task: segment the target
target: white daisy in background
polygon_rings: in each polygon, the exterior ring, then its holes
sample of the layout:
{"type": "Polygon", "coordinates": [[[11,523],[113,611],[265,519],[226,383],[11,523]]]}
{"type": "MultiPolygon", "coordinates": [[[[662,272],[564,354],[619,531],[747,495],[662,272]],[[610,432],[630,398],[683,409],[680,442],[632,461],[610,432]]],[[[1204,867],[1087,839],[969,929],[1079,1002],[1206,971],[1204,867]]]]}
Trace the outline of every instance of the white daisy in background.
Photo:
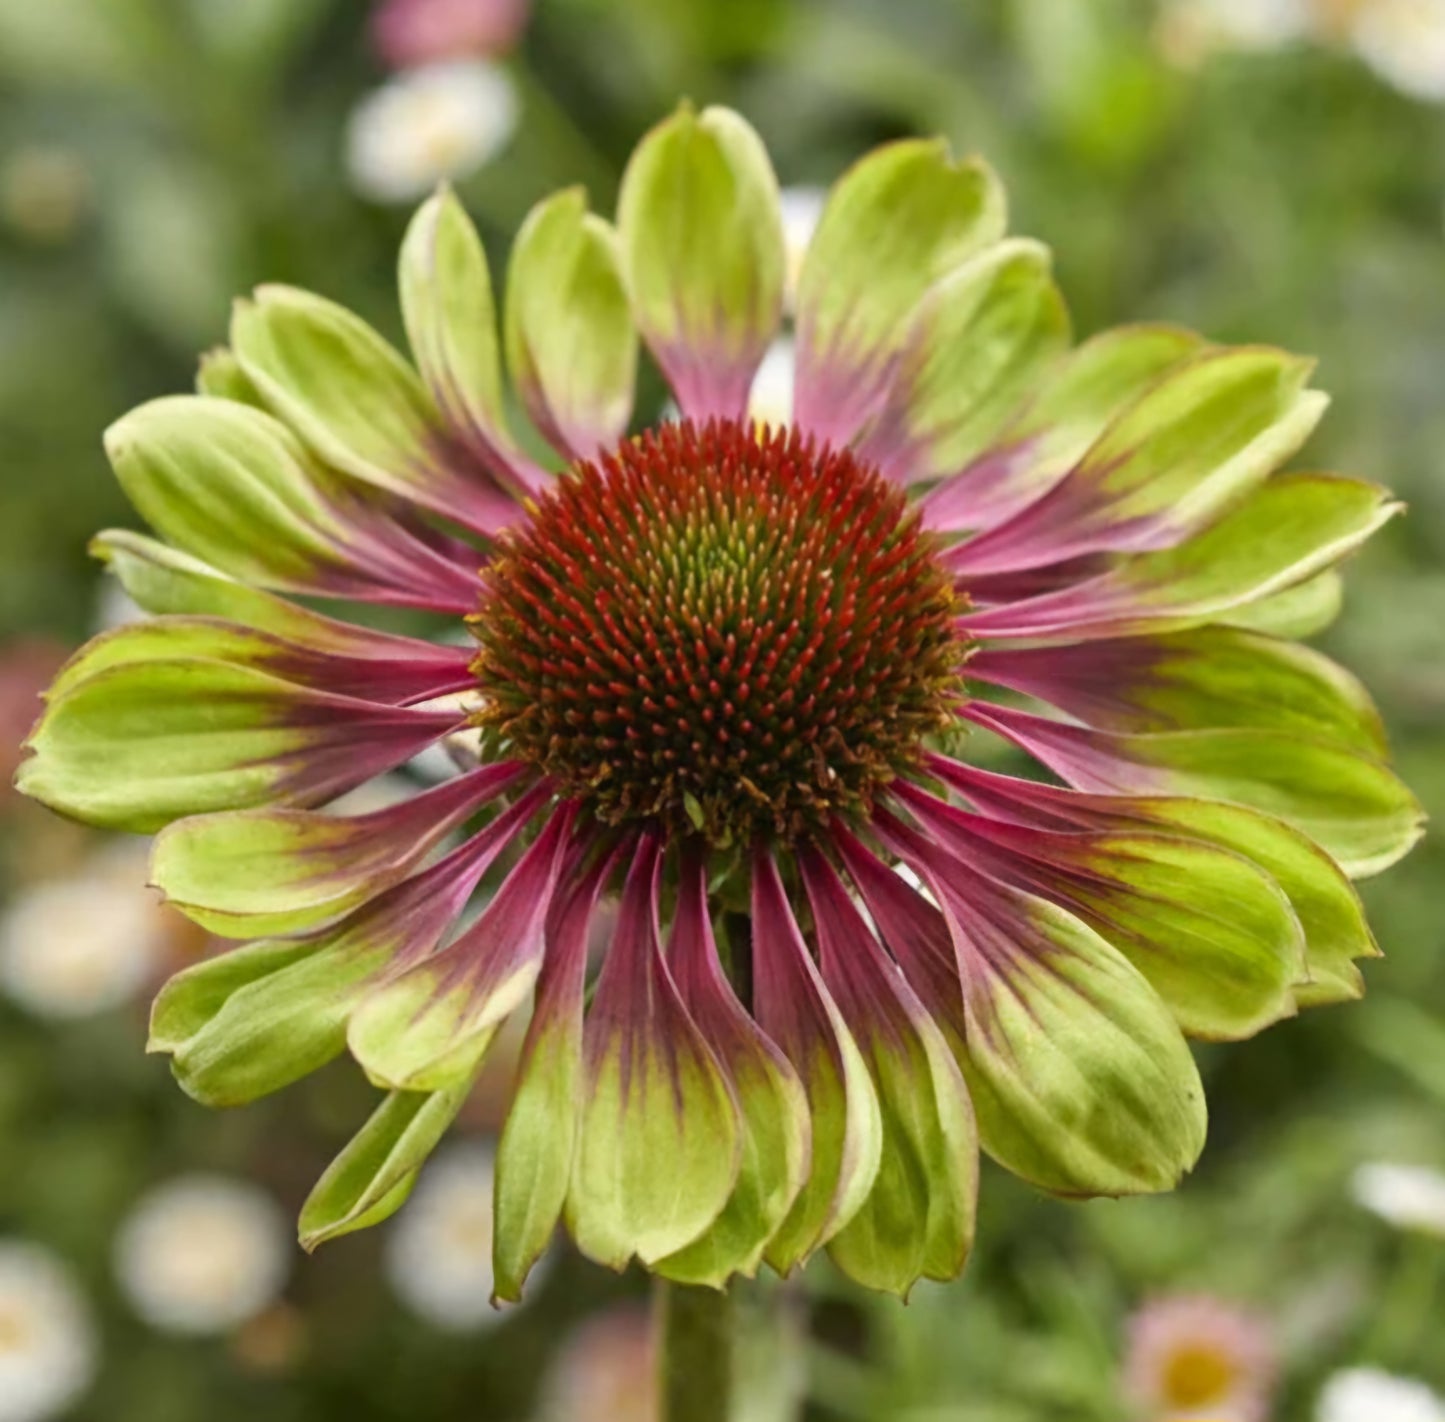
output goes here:
{"type": "Polygon", "coordinates": [[[1124,1393],[1143,1415],[1158,1422],[1215,1422],[1266,1422],[1278,1369],[1277,1351],[1270,1325],[1262,1318],[1231,1303],[1204,1295],[1175,1295],[1149,1300],[1129,1321],[1122,1381],[1124,1393]]]}
{"type": "Polygon", "coordinates": [[[1445,1238],[1445,1173],[1427,1167],[1379,1162],[1362,1165],[1352,1177],[1352,1193],[1358,1203],[1397,1228],[1429,1234],[1445,1238]]]}
{"type": "Polygon", "coordinates": [[[0,1240],[0,1422],[41,1422],[66,1410],[91,1384],[98,1360],[97,1341],[88,1305],[66,1269],[46,1251],[24,1241],[0,1240]]]}
{"type": "Polygon", "coordinates": [[[162,971],[174,936],[184,923],[162,905],[159,894],[147,887],[148,845],[142,841],[118,841],[90,855],[75,874],[22,889],[0,918],[0,991],[35,1016],[59,1020],[77,1019],[116,1009],[135,1000],[162,971]]]}
{"type": "Polygon", "coordinates": [[[1194,68],[1216,52],[1230,50],[1263,51],[1279,49],[1315,34],[1317,0],[1165,0],[1156,31],[1157,44],[1166,59],[1180,68],[1194,68]]]}
{"type": "Polygon", "coordinates": [[[291,1232],[285,1215],[269,1196],[247,1183],[221,1176],[189,1175],[150,1190],[123,1225],[116,1240],[115,1265],[120,1286],[140,1318],[161,1331],[198,1335],[224,1333],[259,1315],[277,1300],[286,1284],[291,1262],[291,1232]]]}
{"type": "Polygon", "coordinates": [[[1445,1422],[1445,1401],[1425,1384],[1374,1369],[1359,1368],[1342,1371],[1330,1378],[1321,1393],[1315,1414],[1316,1422],[1445,1422]]]}
{"type": "Polygon", "coordinates": [[[503,68],[484,59],[445,61],[402,72],[363,99],[354,110],[349,125],[347,159],[352,182],[360,195],[379,202],[408,202],[430,192],[440,181],[463,178],[477,172],[505,146],[517,127],[519,105],[514,83],[503,68]]]}
{"type": "Polygon", "coordinates": [[[1411,97],[1433,102],[1445,101],[1445,0],[1366,0],[1356,10],[1351,37],[1355,51],[1383,81],[1411,97]]]}
{"type": "Polygon", "coordinates": [[[777,428],[791,423],[794,404],[795,378],[795,352],[793,340],[785,337],[776,340],[767,352],[756,373],[749,396],[749,414],[755,422],[777,428]]]}
{"type": "Polygon", "coordinates": [[[462,1142],[438,1152],[426,1168],[407,1206],[392,1226],[387,1242],[386,1263],[388,1277],[396,1294],[411,1311],[435,1327],[452,1332],[472,1331],[502,1317],[490,1302],[494,1284],[492,1261],[493,1225],[494,1152],[482,1142],[462,1142]]]}
{"type": "Polygon", "coordinates": [[[820,221],[827,196],[827,190],[820,187],[794,186],[783,189],[780,194],[781,210],[787,266],[786,299],[789,310],[793,308],[803,261],[820,221]]]}
{"type": "Polygon", "coordinates": [[[99,583],[94,610],[94,632],[101,633],[146,620],[150,617],[128,594],[118,578],[106,575],[99,583]]]}
{"type": "Polygon", "coordinates": [[[544,1381],[535,1422],[656,1422],[658,1414],[653,1333],[648,1314],[642,1309],[620,1308],[586,1321],[563,1343],[544,1381]]]}

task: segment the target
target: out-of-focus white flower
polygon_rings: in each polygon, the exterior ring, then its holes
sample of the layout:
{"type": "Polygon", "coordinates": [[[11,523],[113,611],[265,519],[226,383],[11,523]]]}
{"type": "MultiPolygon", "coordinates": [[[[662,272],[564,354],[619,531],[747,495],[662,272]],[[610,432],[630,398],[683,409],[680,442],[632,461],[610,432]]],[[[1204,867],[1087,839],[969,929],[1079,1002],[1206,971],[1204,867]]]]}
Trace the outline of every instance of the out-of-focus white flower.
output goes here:
{"type": "Polygon", "coordinates": [[[150,615],[135,602],[117,578],[106,576],[101,580],[96,598],[94,614],[94,632],[101,633],[147,620],[150,615]]]}
{"type": "Polygon", "coordinates": [[[41,1422],[62,1412],[88,1387],[94,1375],[98,1349],[88,1306],[64,1267],[46,1251],[25,1242],[0,1240],[0,1422],[41,1422]]]}
{"type": "Polygon", "coordinates": [[[1352,1191],[1358,1203],[1396,1227],[1445,1237],[1445,1174],[1427,1167],[1380,1162],[1363,1165],[1353,1175],[1352,1191]]]}
{"type": "MultiPolygon", "coordinates": [[[[409,768],[424,780],[435,783],[451,779],[459,773],[476,768],[480,760],[482,731],[480,727],[464,727],[430,746],[409,762],[409,768]]],[[[459,693],[449,696],[436,698],[426,704],[427,709],[454,709],[464,714],[475,708],[476,697],[469,693],[459,693]]]]}
{"type": "Polygon", "coordinates": [[[190,1175],[163,1184],[146,1195],[123,1225],[116,1241],[115,1263],[118,1280],[136,1312],[153,1327],[170,1332],[201,1335],[225,1332],[258,1315],[280,1296],[290,1269],[290,1232],[284,1215],[271,1198],[249,1183],[220,1176],[190,1175]]]}
{"type": "Polygon", "coordinates": [[[417,790],[415,783],[402,774],[390,773],[378,777],[350,790],[323,808],[325,813],[338,816],[357,817],[387,809],[406,802],[415,797],[417,790]]]}
{"type": "Polygon", "coordinates": [[[1277,49],[1311,36],[1315,32],[1317,0],[1165,0],[1156,35],[1159,47],[1167,60],[1183,68],[1194,67],[1216,52],[1231,50],[1262,51],[1277,49]]]}
{"type": "Polygon", "coordinates": [[[517,45],[530,13],[530,0],[383,0],[374,13],[371,26],[374,45],[383,61],[392,68],[401,69],[436,61],[470,55],[494,56],[505,53],[517,45]]]}
{"type": "Polygon", "coordinates": [[[794,407],[795,375],[795,349],[792,340],[784,337],[775,341],[765,355],[754,378],[749,397],[749,415],[756,424],[767,424],[775,429],[792,423],[794,407]]]}
{"type": "Polygon", "coordinates": [[[827,196],[826,188],[799,186],[782,189],[780,197],[787,267],[786,299],[790,311],[794,306],[802,264],[820,221],[827,196]]]}
{"type": "Polygon", "coordinates": [[[393,1225],[387,1241],[386,1271],[396,1293],[409,1309],[438,1328],[454,1332],[472,1331],[502,1317],[491,1303],[494,1281],[492,1261],[494,1161],[492,1148],[479,1142],[460,1142],[439,1153],[429,1162],[411,1199],[393,1225]]]}
{"type": "Polygon", "coordinates": [[[422,196],[443,180],[464,178],[482,168],[508,141],[517,127],[519,102],[512,80],[501,67],[480,59],[440,62],[402,73],[362,100],[351,116],[348,138],[348,166],[354,185],[363,196],[382,202],[409,202],[422,196]]]}
{"type": "Polygon", "coordinates": [[[1166,1422],[1186,1422],[1190,1419],[1227,1419],[1231,1422],[1265,1422],[1277,1373],[1276,1349],[1269,1326],[1263,1319],[1228,1302],[1206,1296],[1182,1295],[1153,1299],[1130,1318],[1123,1378],[1125,1394],[1148,1416],[1166,1422]]]}
{"type": "Polygon", "coordinates": [[[1387,84],[1412,97],[1434,102],[1445,101],[1445,0],[1365,0],[1355,15],[1352,37],[1355,51],[1387,84]]]}
{"type": "Polygon", "coordinates": [[[1360,1368],[1339,1372],[1329,1379],[1320,1396],[1316,1412],[1316,1422],[1445,1422],[1445,1401],[1425,1384],[1377,1370],[1360,1368]]]}
{"type": "Polygon", "coordinates": [[[92,854],[77,874],[24,889],[0,919],[0,990],[30,1012],[49,1019],[77,1019],[117,1008],[135,999],[160,970],[176,921],[147,883],[147,850],[143,842],[125,840],[92,854]]]}
{"type": "Polygon", "coordinates": [[[544,1382],[538,1413],[538,1422],[645,1422],[656,1422],[658,1415],[654,1344],[649,1318],[642,1309],[622,1308],[585,1322],[564,1342],[544,1382]]]}

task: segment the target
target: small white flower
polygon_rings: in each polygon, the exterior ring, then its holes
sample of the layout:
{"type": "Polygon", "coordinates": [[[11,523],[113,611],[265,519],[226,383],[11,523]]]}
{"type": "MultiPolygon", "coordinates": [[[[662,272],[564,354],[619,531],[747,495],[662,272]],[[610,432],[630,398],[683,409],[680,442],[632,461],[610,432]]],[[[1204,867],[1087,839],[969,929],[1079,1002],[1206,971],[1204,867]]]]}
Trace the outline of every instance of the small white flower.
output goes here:
{"type": "Polygon", "coordinates": [[[468,176],[483,167],[510,139],[518,122],[518,100],[514,85],[504,69],[481,59],[439,62],[402,73],[362,100],[351,116],[348,139],[348,166],[354,185],[362,195],[380,202],[409,202],[428,193],[440,181],[468,176]]]}
{"type": "Polygon", "coordinates": [[[1373,1369],[1344,1370],[1330,1378],[1322,1391],[1316,1412],[1316,1422],[1445,1422],[1445,1402],[1425,1384],[1373,1369]]]}
{"type": "Polygon", "coordinates": [[[101,633],[148,620],[150,615],[134,601],[117,577],[106,576],[101,580],[97,594],[93,621],[95,633],[101,633]]]}
{"type": "Polygon", "coordinates": [[[324,813],[344,817],[358,817],[388,809],[410,801],[417,793],[417,786],[403,774],[388,773],[366,782],[342,795],[324,807],[324,813]]]}
{"type": "Polygon", "coordinates": [[[89,1386],[95,1372],[98,1349],[88,1306],[66,1270],[50,1254],[31,1244],[9,1240],[0,1242],[0,1422],[41,1422],[62,1412],[89,1386]]]}
{"type": "Polygon", "coordinates": [[[795,374],[795,348],[790,338],[780,338],[774,342],[765,355],[754,378],[749,397],[749,415],[757,424],[767,424],[775,429],[791,424],[794,410],[795,374]]]}
{"type": "Polygon", "coordinates": [[[191,1175],[166,1183],[147,1194],[122,1227],[116,1242],[116,1276],[135,1310],[146,1322],[163,1331],[199,1335],[225,1332],[261,1313],[281,1295],[290,1269],[289,1229],[284,1215],[270,1197],[250,1184],[220,1176],[191,1175]]]}
{"type": "Polygon", "coordinates": [[[460,1142],[437,1154],[429,1163],[413,1195],[388,1235],[386,1262],[388,1276],[399,1298],[417,1315],[440,1329],[460,1333],[482,1327],[502,1316],[491,1304],[494,1281],[492,1260],[493,1224],[494,1154],[489,1146],[476,1142],[460,1142]]]}
{"type": "Polygon", "coordinates": [[[790,310],[794,308],[803,261],[819,224],[827,198],[827,190],[822,188],[801,186],[782,189],[780,196],[787,268],[786,300],[790,310]]]}
{"type": "Polygon", "coordinates": [[[1352,1191],[1357,1202],[1389,1223],[1404,1230],[1414,1230],[1445,1237],[1445,1174],[1427,1167],[1384,1163],[1372,1163],[1360,1167],[1353,1176],[1352,1191]]]}
{"type": "Polygon", "coordinates": [[[1445,101],[1445,0],[1369,0],[1357,13],[1353,33],[1354,48],[1363,60],[1388,84],[1411,97],[1434,102],[1445,101]]]}
{"type": "Polygon", "coordinates": [[[0,989],[26,1010],[47,1019],[77,1019],[114,1009],[134,1000],[154,976],[163,957],[171,924],[157,894],[147,887],[147,853],[143,842],[121,842],[92,855],[80,872],[63,880],[42,883],[20,893],[0,921],[0,989]]]}
{"type": "Polygon", "coordinates": [[[1265,51],[1278,49],[1313,35],[1316,28],[1315,0],[1166,0],[1157,32],[1160,46],[1169,61],[1183,68],[1192,68],[1214,53],[1223,50],[1265,51]]]}

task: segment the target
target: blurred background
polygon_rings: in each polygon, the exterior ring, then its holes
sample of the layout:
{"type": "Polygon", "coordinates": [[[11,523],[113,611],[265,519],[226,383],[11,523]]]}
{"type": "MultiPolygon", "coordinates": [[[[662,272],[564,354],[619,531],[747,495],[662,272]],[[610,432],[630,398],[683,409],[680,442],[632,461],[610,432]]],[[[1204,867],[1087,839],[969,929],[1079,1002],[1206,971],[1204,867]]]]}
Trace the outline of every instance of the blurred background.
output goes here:
{"type": "MultiPolygon", "coordinates": [[[[340,299],[395,335],[394,254],[411,207],[440,177],[454,178],[498,265],[531,203],[578,181],[607,212],[630,146],[683,95],[739,106],[766,137],[787,189],[791,237],[802,245],[821,188],[873,143],[934,131],[994,162],[1012,194],[1014,228],[1052,244],[1081,335],[1124,319],[1172,319],[1228,342],[1267,341],[1317,355],[1335,406],[1307,461],[1390,484],[1411,506],[1352,567],[1344,615],[1323,638],[1380,696],[1406,778],[1438,814],[1445,802],[1445,0],[387,0],[0,0],[0,767],[6,787],[41,684],[81,639],[129,615],[85,554],[93,530],[132,520],[100,454],[101,430],[136,402],[190,386],[197,353],[223,339],[231,297],[262,281],[290,281],[340,299]]],[[[643,1422],[649,1418],[642,1280],[612,1278],[559,1250],[518,1311],[488,1309],[490,1136],[505,1106],[506,1063],[486,1082],[407,1210],[385,1227],[302,1256],[293,1243],[296,1207],[370,1107],[369,1089],[343,1066],[244,1112],[216,1115],[190,1103],[142,1047],[148,997],[205,944],[143,891],[145,845],[93,837],[0,790],[0,1422],[228,1422],[232,1419],[643,1422]]],[[[1202,1055],[1213,1107],[1211,1143],[1199,1172],[1176,1196],[1128,1203],[1059,1204],[987,1169],[978,1249],[962,1284],[918,1290],[908,1307],[859,1295],[818,1262],[789,1294],[809,1418],[923,1422],[1308,1422],[1441,1422],[1445,1413],[1445,847],[1429,842],[1365,893],[1386,958],[1368,967],[1369,998],[1202,1055]]]]}

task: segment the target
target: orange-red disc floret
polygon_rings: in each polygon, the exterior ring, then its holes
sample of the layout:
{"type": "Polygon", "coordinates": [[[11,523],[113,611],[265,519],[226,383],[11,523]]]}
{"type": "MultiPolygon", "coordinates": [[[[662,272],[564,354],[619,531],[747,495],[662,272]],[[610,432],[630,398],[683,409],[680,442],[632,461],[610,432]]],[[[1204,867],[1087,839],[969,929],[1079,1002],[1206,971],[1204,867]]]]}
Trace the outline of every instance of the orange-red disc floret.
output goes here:
{"type": "Polygon", "coordinates": [[[478,719],[515,754],[534,763],[606,822],[657,820],[674,834],[699,833],[715,844],[802,836],[837,815],[866,815],[876,791],[916,762],[923,736],[948,724],[965,650],[953,628],[959,602],[903,493],[847,451],[820,447],[794,430],[760,433],[736,421],[665,425],[577,467],[540,500],[531,522],[507,535],[484,575],[481,608],[470,621],[481,648],[473,667],[486,700],[478,719]]]}

